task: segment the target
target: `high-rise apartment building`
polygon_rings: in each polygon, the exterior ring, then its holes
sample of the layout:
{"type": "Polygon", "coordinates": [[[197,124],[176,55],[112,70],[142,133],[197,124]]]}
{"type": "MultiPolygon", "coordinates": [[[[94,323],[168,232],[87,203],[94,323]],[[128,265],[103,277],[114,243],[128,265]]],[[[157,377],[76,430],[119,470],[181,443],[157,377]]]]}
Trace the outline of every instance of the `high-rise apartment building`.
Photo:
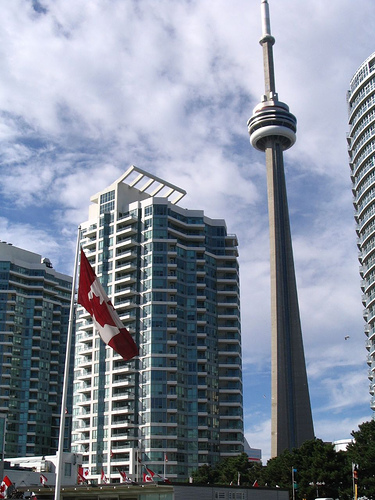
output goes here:
{"type": "Polygon", "coordinates": [[[81,306],[77,310],[75,358],[73,427],[73,450],[83,454],[83,463],[94,479],[100,477],[101,470],[113,481],[120,481],[120,469],[137,480],[141,472],[140,461],[158,474],[177,480],[186,480],[193,470],[204,464],[214,465],[221,458],[238,455],[244,448],[238,255],[236,235],[228,234],[224,220],[212,220],[201,211],[184,209],[176,205],[186,192],[133,166],[113,184],[91,198],[88,221],[81,225],[81,243],[84,251],[124,324],[133,336],[140,349],[140,356],[127,362],[103,343],[93,328],[90,317],[81,306]]]}
{"type": "MultiPolygon", "coordinates": [[[[5,242],[0,242],[0,413],[5,417],[6,423],[4,454],[6,458],[22,456],[49,455],[56,453],[58,446],[61,400],[65,360],[65,351],[68,327],[72,281],[71,277],[55,271],[48,259],[42,259],[40,255],[18,248],[5,242]]],[[[69,440],[65,442],[65,450],[70,446],[70,433],[69,440]]],[[[71,409],[71,397],[68,405],[71,409]]],[[[67,423],[69,430],[69,417],[67,423]]]]}
{"type": "Polygon", "coordinates": [[[356,229],[358,238],[357,243],[359,250],[360,272],[362,280],[361,286],[363,293],[362,300],[364,307],[365,331],[368,338],[367,344],[371,401],[371,407],[375,411],[375,272],[375,52],[359,67],[351,80],[347,98],[348,102],[349,124],[348,145],[355,213],[356,229]]]}

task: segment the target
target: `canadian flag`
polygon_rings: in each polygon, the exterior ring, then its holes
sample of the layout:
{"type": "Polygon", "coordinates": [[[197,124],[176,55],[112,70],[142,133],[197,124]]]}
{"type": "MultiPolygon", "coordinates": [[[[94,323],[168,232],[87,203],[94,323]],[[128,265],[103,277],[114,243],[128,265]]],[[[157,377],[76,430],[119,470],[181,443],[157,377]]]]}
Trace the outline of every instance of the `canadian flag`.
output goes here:
{"type": "Polygon", "coordinates": [[[77,479],[77,483],[80,484],[88,482],[89,469],[88,468],[84,468],[81,466],[79,467],[78,468],[77,475],[78,475],[77,479]]]}
{"type": "Polygon", "coordinates": [[[108,482],[108,480],[105,474],[103,468],[101,471],[101,483],[107,484],[108,482]]]}
{"type": "Polygon", "coordinates": [[[95,326],[101,337],[104,342],[115,350],[126,361],[131,359],[138,354],[138,348],[129,332],[123,325],[118,315],[93,270],[82,249],[81,250],[80,273],[79,280],[78,301],[92,317],[95,326]]]}
{"type": "Polygon", "coordinates": [[[1,483],[0,488],[0,499],[4,499],[7,498],[7,491],[8,487],[12,485],[12,483],[8,476],[5,476],[1,483]]]}
{"type": "Polygon", "coordinates": [[[143,482],[152,482],[154,481],[153,478],[155,474],[154,472],[145,466],[145,468],[147,472],[145,473],[143,473],[143,482]]]}
{"type": "Polygon", "coordinates": [[[121,476],[122,480],[122,482],[127,483],[132,483],[132,480],[127,476],[126,472],[119,469],[117,469],[121,476]]]}
{"type": "Polygon", "coordinates": [[[46,476],[42,474],[40,474],[40,483],[44,486],[46,485],[47,481],[48,481],[46,476]]]}

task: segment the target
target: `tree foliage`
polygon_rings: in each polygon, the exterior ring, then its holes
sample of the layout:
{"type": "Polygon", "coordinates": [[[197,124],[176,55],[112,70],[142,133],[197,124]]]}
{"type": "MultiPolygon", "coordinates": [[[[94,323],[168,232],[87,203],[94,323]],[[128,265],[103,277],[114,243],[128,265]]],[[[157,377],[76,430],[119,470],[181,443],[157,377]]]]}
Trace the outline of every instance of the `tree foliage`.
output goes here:
{"type": "Polygon", "coordinates": [[[259,463],[255,463],[249,462],[248,457],[245,452],[235,457],[232,457],[221,460],[216,466],[215,468],[205,465],[196,470],[192,475],[194,483],[225,485],[236,485],[239,483],[244,486],[253,485],[255,481],[259,479],[262,472],[262,465],[259,463]]]}
{"type": "Polygon", "coordinates": [[[326,443],[319,439],[314,439],[306,442],[299,448],[283,452],[280,456],[270,459],[265,467],[258,463],[249,462],[245,452],[238,456],[225,459],[221,461],[214,467],[206,465],[194,472],[193,479],[195,483],[226,485],[233,485],[252,486],[256,480],[258,486],[288,488],[292,497],[293,487],[295,500],[313,500],[318,497],[327,497],[335,499],[350,500],[353,496],[353,485],[352,464],[356,464],[358,468],[358,497],[366,497],[371,500],[375,500],[375,419],[360,425],[358,431],[351,433],[355,441],[348,446],[347,451],[336,452],[331,443],[326,443]],[[291,483],[294,478],[295,484],[291,483]]]}
{"type": "Polygon", "coordinates": [[[294,470],[293,476],[295,481],[295,497],[310,500],[321,497],[349,499],[351,494],[350,489],[350,469],[344,452],[336,452],[332,444],[326,443],[319,439],[314,439],[304,443],[301,447],[292,451],[286,451],[279,456],[270,460],[264,470],[263,478],[264,484],[275,487],[277,485],[284,488],[292,489],[292,470],[294,470]]]}
{"type": "Polygon", "coordinates": [[[350,463],[358,465],[358,496],[360,497],[364,496],[370,499],[375,500],[375,420],[372,420],[359,425],[359,431],[353,431],[352,436],[355,440],[347,447],[347,453],[350,463]]]}

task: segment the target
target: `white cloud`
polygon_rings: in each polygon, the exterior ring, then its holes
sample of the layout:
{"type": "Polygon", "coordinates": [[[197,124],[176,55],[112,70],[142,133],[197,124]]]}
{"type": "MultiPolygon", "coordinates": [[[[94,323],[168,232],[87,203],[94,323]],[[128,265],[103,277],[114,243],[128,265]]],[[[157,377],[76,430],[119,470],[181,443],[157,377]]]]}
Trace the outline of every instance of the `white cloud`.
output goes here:
{"type": "MultiPolygon", "coordinates": [[[[326,406],[320,409],[317,413],[332,411],[333,412],[338,413],[344,409],[349,409],[358,407],[369,402],[370,397],[366,393],[365,389],[368,388],[368,382],[365,371],[366,367],[363,363],[363,370],[359,372],[357,369],[353,369],[354,362],[352,366],[346,366],[345,364],[341,364],[340,368],[345,376],[338,379],[334,376],[335,373],[329,377],[325,377],[320,383],[322,390],[329,395],[329,398],[326,406]]],[[[370,411],[369,409],[368,415],[370,415],[370,411]]]]}
{"type": "Polygon", "coordinates": [[[371,416],[364,414],[360,416],[347,417],[342,419],[326,419],[318,420],[315,426],[316,430],[318,429],[319,434],[319,438],[326,442],[331,442],[343,439],[350,439],[352,431],[358,431],[358,426],[365,422],[370,422],[371,416]]]}
{"type": "MultiPolygon", "coordinates": [[[[236,232],[240,243],[242,316],[244,369],[247,377],[255,377],[270,364],[269,256],[266,181],[263,155],[251,149],[245,124],[263,92],[262,52],[258,42],[261,32],[259,0],[241,0],[231,5],[225,0],[208,1],[168,0],[139,2],[70,0],[40,1],[46,11],[36,12],[29,1],[14,0],[3,5],[0,56],[2,75],[0,84],[1,198],[0,238],[47,256],[64,272],[71,273],[77,223],[86,219],[90,196],[113,182],[132,163],[164,178],[189,192],[180,205],[204,209],[207,216],[226,219],[229,232],[236,232]]],[[[271,3],[271,25],[275,40],[276,89],[298,119],[297,144],[285,154],[285,162],[302,324],[315,413],[324,432],[339,428],[345,436],[351,431],[350,405],[359,406],[363,416],[368,408],[362,311],[346,143],[347,120],[345,100],[350,78],[364,59],[374,50],[371,20],[375,14],[373,0],[306,0],[302,12],[298,0],[271,3]],[[356,370],[364,372],[364,379],[355,392],[356,370]]],[[[252,427],[250,445],[269,448],[269,433],[261,415],[256,413],[246,423],[252,427]]],[[[251,412],[253,394],[247,394],[246,413],[251,412]]]]}
{"type": "Polygon", "coordinates": [[[264,466],[271,457],[271,453],[270,442],[269,437],[271,433],[271,419],[263,420],[261,415],[258,423],[252,426],[250,419],[247,423],[247,432],[244,434],[251,448],[260,449],[262,450],[262,462],[264,466]]]}
{"type": "Polygon", "coordinates": [[[59,257],[61,253],[61,249],[54,237],[49,231],[41,228],[37,228],[34,224],[27,223],[21,224],[12,224],[6,219],[0,216],[0,229],[1,241],[23,248],[26,250],[39,254],[43,257],[49,258],[56,269],[55,264],[59,261],[59,257]]]}

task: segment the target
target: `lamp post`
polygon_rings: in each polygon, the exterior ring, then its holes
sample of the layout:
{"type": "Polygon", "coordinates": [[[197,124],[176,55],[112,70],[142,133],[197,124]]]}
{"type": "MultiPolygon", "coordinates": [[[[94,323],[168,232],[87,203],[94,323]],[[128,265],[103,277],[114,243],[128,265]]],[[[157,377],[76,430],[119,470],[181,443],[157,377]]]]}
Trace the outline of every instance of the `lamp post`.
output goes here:
{"type": "Polygon", "coordinates": [[[318,499],[319,495],[319,492],[318,487],[320,486],[324,486],[325,484],[325,483],[323,480],[322,482],[318,481],[316,482],[310,482],[309,485],[311,486],[315,486],[316,488],[316,496],[318,499]]]}
{"type": "Polygon", "coordinates": [[[297,487],[297,483],[295,479],[295,474],[297,471],[298,470],[293,467],[292,468],[292,496],[293,500],[295,500],[295,491],[297,487]]]}

